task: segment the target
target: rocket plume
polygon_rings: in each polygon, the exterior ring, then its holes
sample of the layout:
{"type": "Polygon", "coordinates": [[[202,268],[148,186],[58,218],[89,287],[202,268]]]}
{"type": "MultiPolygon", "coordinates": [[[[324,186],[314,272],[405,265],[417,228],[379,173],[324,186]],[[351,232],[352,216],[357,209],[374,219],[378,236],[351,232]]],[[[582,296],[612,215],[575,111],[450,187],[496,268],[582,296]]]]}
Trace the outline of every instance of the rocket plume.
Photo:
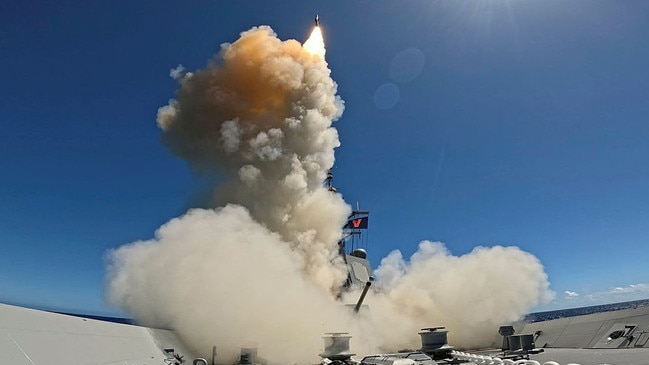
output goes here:
{"type": "MultiPolygon", "coordinates": [[[[496,331],[501,322],[517,318],[547,295],[548,282],[538,259],[514,247],[479,248],[464,256],[454,257],[439,243],[424,242],[408,262],[396,250],[384,259],[376,272],[380,289],[366,298],[371,312],[354,316],[335,296],[347,273],[336,246],[351,208],[338,196],[321,185],[334,162],[334,150],[340,143],[332,123],[340,118],[344,106],[324,58],[325,50],[321,30],[317,25],[304,45],[294,40],[280,41],[270,27],[261,26],[242,33],[237,42],[222,44],[219,54],[203,69],[188,73],[181,66],[170,72],[180,85],[175,98],[158,111],[157,123],[162,130],[162,141],[174,154],[186,160],[195,173],[213,175],[219,183],[212,186],[209,203],[214,209],[194,209],[158,228],[153,239],[131,243],[109,253],[108,299],[146,325],[172,327],[196,352],[209,356],[212,346],[217,345],[221,364],[235,359],[241,347],[257,344],[260,356],[276,362],[313,363],[321,349],[321,335],[326,332],[347,331],[353,333],[352,347],[358,353],[418,347],[417,329],[433,325],[446,325],[456,346],[481,344],[479,339],[461,333],[481,335],[496,331]],[[505,266],[517,274],[513,279],[504,272],[505,266]]],[[[347,293],[346,302],[355,303],[359,293],[347,293]]]]}
{"type": "Polygon", "coordinates": [[[321,30],[319,26],[315,26],[310,36],[304,44],[304,48],[312,54],[316,54],[324,58],[326,52],[324,42],[323,36],[321,30]]]}

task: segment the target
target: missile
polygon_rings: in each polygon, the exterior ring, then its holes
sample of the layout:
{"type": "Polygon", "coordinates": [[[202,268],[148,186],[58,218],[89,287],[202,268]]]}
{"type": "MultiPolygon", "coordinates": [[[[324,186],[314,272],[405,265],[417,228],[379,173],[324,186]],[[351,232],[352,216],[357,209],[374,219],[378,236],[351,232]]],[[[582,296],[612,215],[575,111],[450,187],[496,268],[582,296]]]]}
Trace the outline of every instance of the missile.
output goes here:
{"type": "Polygon", "coordinates": [[[315,17],[315,26],[319,26],[319,17],[317,14],[315,17]]]}

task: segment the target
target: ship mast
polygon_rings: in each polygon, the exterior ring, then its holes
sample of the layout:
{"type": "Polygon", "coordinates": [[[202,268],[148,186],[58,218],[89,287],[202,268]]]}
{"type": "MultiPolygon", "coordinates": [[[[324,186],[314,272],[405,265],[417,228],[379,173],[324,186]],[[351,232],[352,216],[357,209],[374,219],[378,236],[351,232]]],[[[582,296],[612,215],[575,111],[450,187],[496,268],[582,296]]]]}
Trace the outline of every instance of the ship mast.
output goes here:
{"type": "MultiPolygon", "coordinates": [[[[353,252],[357,247],[357,243],[360,247],[362,230],[367,228],[369,216],[369,211],[360,209],[358,201],[356,203],[356,207],[349,216],[347,222],[343,227],[343,231],[344,235],[341,241],[343,244],[348,238],[350,243],[349,252],[353,252]]],[[[327,171],[327,176],[325,181],[325,185],[330,192],[337,193],[337,189],[333,185],[333,175],[331,171],[327,171]]]]}
{"type": "Polygon", "coordinates": [[[356,205],[356,209],[352,211],[352,212],[348,218],[348,222],[343,228],[344,233],[350,238],[351,247],[350,248],[350,252],[353,252],[356,248],[357,242],[360,247],[362,233],[362,229],[367,229],[367,223],[369,216],[369,211],[364,210],[360,210],[359,204],[357,200],[356,205]]]}

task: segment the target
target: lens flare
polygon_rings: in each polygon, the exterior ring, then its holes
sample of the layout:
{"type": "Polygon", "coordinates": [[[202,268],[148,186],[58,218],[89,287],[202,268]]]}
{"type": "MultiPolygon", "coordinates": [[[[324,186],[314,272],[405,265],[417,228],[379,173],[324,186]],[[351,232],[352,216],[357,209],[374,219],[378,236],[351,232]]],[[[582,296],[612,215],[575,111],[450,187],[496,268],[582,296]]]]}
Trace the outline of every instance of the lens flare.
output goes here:
{"type": "Polygon", "coordinates": [[[321,30],[319,26],[316,26],[313,30],[310,36],[303,45],[303,48],[307,50],[310,54],[318,55],[324,57],[326,52],[323,38],[321,30]]]}

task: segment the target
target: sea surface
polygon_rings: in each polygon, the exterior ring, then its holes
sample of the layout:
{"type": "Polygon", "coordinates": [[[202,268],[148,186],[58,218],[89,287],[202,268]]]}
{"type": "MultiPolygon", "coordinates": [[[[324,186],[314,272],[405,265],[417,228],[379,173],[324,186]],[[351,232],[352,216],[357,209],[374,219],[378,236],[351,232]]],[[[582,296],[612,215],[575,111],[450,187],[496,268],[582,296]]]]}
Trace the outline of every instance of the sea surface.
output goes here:
{"type": "MultiPolygon", "coordinates": [[[[539,312],[531,313],[524,316],[523,321],[530,323],[575,316],[591,314],[625,309],[636,308],[649,305],[649,299],[643,299],[634,301],[624,302],[567,309],[539,312]]],[[[129,318],[109,317],[91,315],[66,312],[52,311],[56,313],[92,319],[125,324],[135,324],[134,320],[129,318]]]]}
{"type": "Polygon", "coordinates": [[[540,312],[527,314],[522,321],[529,322],[537,322],[561,318],[604,312],[614,311],[618,310],[636,308],[649,305],[649,299],[648,299],[616,303],[568,309],[540,312]]]}

